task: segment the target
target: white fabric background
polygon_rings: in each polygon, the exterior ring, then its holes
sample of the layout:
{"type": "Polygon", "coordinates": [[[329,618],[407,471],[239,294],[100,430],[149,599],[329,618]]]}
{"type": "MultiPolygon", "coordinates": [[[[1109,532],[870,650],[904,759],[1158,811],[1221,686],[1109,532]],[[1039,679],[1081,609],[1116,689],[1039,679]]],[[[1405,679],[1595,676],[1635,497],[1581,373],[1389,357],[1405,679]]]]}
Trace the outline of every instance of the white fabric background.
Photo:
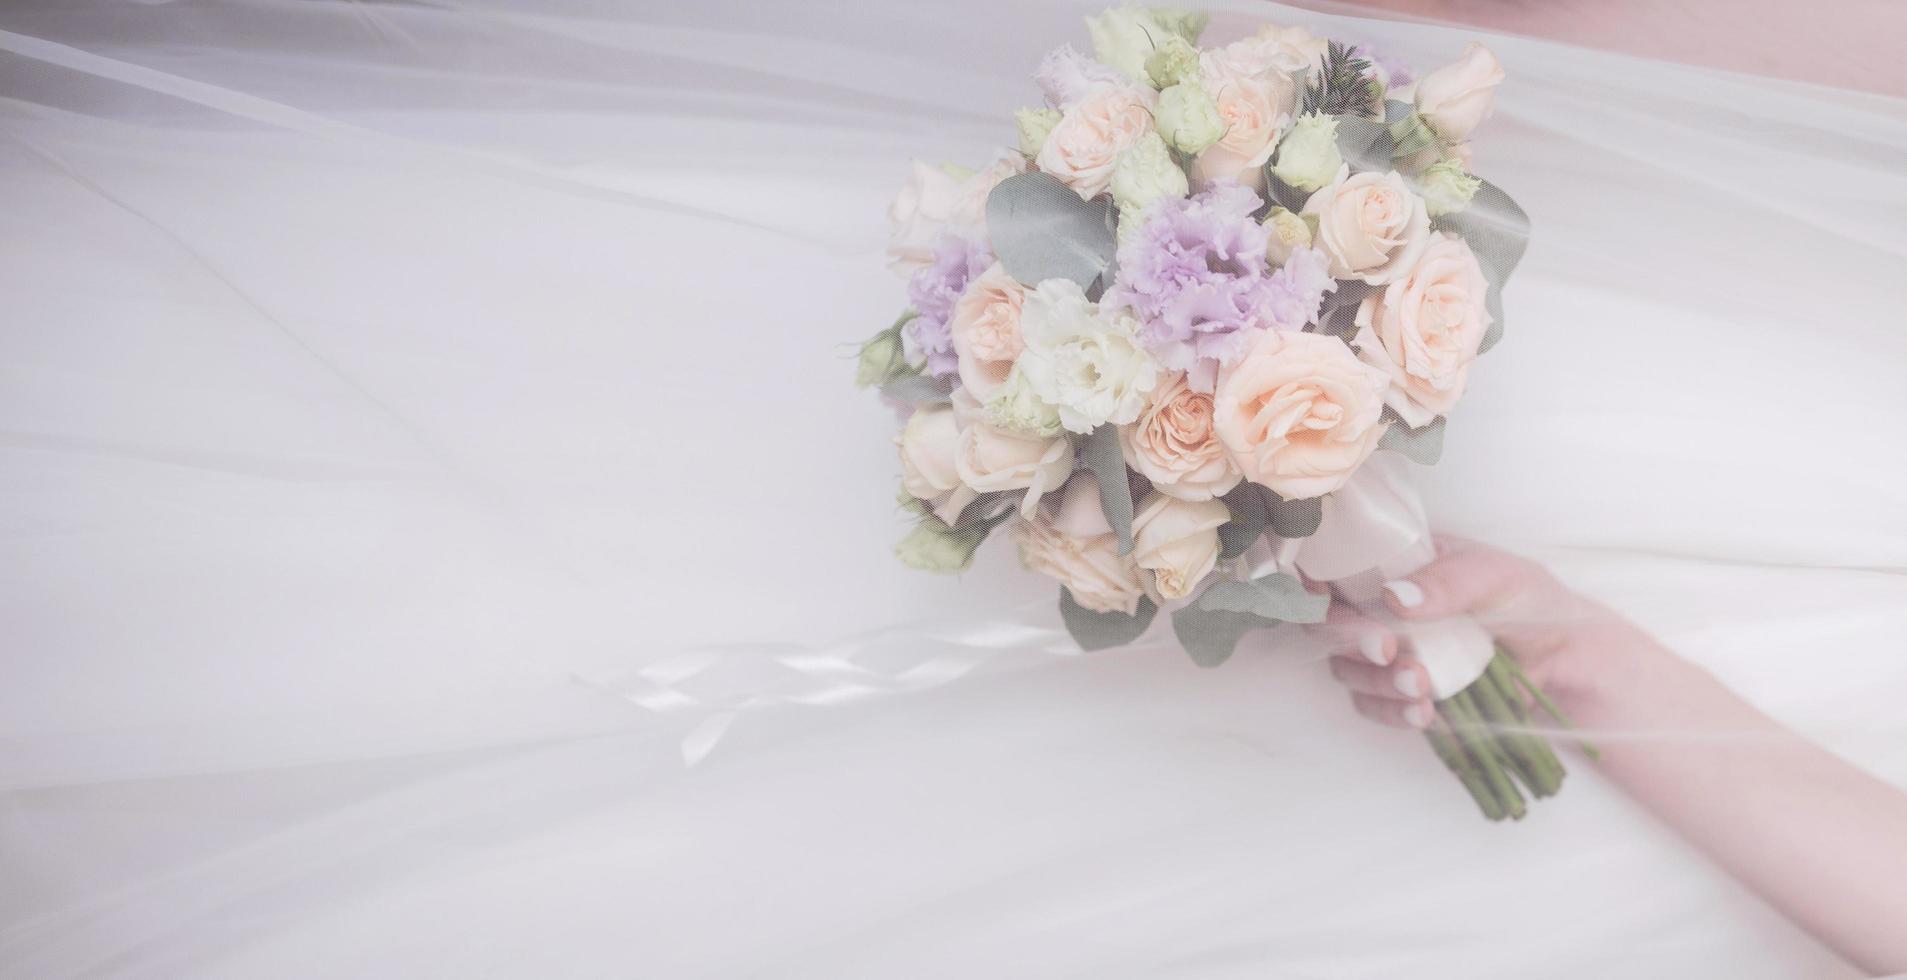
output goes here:
{"type": "MultiPolygon", "coordinates": [[[[1072,658],[1022,650],[961,683],[855,706],[751,712],[701,767],[680,766],[681,719],[657,717],[586,684],[710,643],[816,648],[881,625],[1052,621],[1050,591],[996,544],[959,580],[910,574],[894,563],[892,416],[850,385],[849,344],[890,322],[905,293],[882,267],[883,211],[911,156],[983,163],[1036,93],[1026,74],[1096,4],[391,3],[45,1],[0,12],[0,702],[0,974],[8,976],[1602,976],[1824,977],[1845,969],[1572,760],[1568,791],[1518,826],[1487,826],[1419,741],[1357,720],[1304,643],[1268,636],[1218,672],[1152,648],[1072,658]]],[[[1510,78],[1476,164],[1532,213],[1538,237],[1509,294],[1508,339],[1482,363],[1427,488],[1443,526],[1530,552],[1647,625],[1771,712],[1895,783],[1907,785],[1907,494],[1898,443],[1907,352],[1897,299],[1907,251],[1907,105],[1500,38],[1510,78]]],[[[1250,17],[1295,20],[1435,66],[1474,32],[1340,20],[1241,2],[1210,36],[1241,34],[1250,17]]]]}

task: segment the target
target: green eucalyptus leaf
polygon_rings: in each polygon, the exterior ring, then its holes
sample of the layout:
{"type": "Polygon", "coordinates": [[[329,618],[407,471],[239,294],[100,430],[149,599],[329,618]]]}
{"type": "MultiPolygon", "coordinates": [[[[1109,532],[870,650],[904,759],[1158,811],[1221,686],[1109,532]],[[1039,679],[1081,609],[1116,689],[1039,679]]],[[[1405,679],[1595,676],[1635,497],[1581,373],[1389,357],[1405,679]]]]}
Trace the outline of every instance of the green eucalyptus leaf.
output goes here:
{"type": "Polygon", "coordinates": [[[1231,519],[1217,529],[1221,545],[1220,560],[1227,561],[1234,559],[1262,537],[1269,524],[1269,509],[1264,498],[1253,484],[1241,483],[1221,499],[1231,513],[1231,519]]]}
{"type": "Polygon", "coordinates": [[[1022,490],[981,493],[965,506],[956,518],[955,526],[961,528],[984,526],[989,531],[1016,511],[1026,492],[1022,490]]]}
{"type": "Polygon", "coordinates": [[[1116,534],[1119,555],[1129,555],[1133,548],[1132,532],[1133,504],[1117,427],[1107,424],[1098,427],[1076,441],[1080,458],[1096,478],[1103,513],[1116,534]]]}
{"type": "Polygon", "coordinates": [[[1392,423],[1380,439],[1378,448],[1397,451],[1413,462],[1423,465],[1434,465],[1439,461],[1442,452],[1446,422],[1444,416],[1438,416],[1424,426],[1414,429],[1404,424],[1401,419],[1391,415],[1392,423]]]}
{"type": "Polygon", "coordinates": [[[1116,250],[1115,234],[1116,214],[1110,198],[1102,196],[1088,202],[1048,173],[1027,173],[1006,177],[991,191],[986,205],[987,231],[994,253],[1010,275],[1029,287],[1051,278],[1070,279],[1089,291],[1098,282],[1109,281],[1116,250]]]}
{"type": "Polygon", "coordinates": [[[900,401],[918,405],[925,404],[950,403],[952,388],[951,379],[937,378],[925,375],[914,374],[895,378],[881,385],[879,390],[882,395],[900,401]]]}
{"type": "Polygon", "coordinates": [[[1377,288],[1358,280],[1341,280],[1336,283],[1336,289],[1326,295],[1320,310],[1314,332],[1343,339],[1347,341],[1357,333],[1356,314],[1363,300],[1377,288]]]}
{"type": "Polygon", "coordinates": [[[1069,633],[1082,650],[1093,651],[1129,644],[1142,635],[1155,616],[1157,607],[1150,598],[1141,597],[1135,615],[1095,612],[1080,606],[1067,589],[1062,587],[1060,595],[1060,609],[1063,621],[1069,633]]]}
{"type": "Polygon", "coordinates": [[[1382,173],[1390,171],[1393,147],[1391,132],[1387,124],[1353,116],[1338,116],[1336,133],[1339,152],[1353,173],[1373,171],[1382,173]]]}
{"type": "Polygon", "coordinates": [[[1295,500],[1286,500],[1266,488],[1271,529],[1283,538],[1303,538],[1314,534],[1320,525],[1322,516],[1322,499],[1317,497],[1295,500]]]}
{"type": "Polygon", "coordinates": [[[1273,625],[1250,613],[1200,609],[1196,606],[1187,606],[1172,613],[1172,624],[1175,636],[1194,663],[1201,667],[1209,668],[1219,666],[1232,655],[1243,636],[1250,631],[1273,625]]]}
{"type": "Polygon", "coordinates": [[[1280,622],[1314,623],[1323,621],[1330,600],[1328,596],[1309,593],[1298,579],[1283,573],[1275,572],[1250,581],[1219,581],[1209,586],[1196,602],[1196,607],[1208,611],[1252,614],[1266,621],[1267,626],[1280,622]]]}

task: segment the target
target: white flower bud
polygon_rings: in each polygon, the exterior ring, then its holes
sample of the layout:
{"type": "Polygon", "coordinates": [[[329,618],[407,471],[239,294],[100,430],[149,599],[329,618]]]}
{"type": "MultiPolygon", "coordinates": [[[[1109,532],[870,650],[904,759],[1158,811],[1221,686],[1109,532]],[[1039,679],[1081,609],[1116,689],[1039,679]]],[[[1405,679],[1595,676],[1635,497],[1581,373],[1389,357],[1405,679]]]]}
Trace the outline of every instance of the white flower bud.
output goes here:
{"type": "Polygon", "coordinates": [[[1428,213],[1434,217],[1460,212],[1466,208],[1481,185],[1481,180],[1465,171],[1461,162],[1453,158],[1445,158],[1426,168],[1417,178],[1418,192],[1425,202],[1428,213]]]}
{"type": "Polygon", "coordinates": [[[1219,113],[1215,100],[1195,81],[1185,81],[1161,91],[1154,113],[1157,130],[1167,143],[1186,155],[1196,155],[1215,143],[1225,134],[1225,124],[1219,113]]]}
{"type": "Polygon", "coordinates": [[[1314,192],[1332,181],[1344,162],[1336,141],[1337,121],[1335,117],[1315,112],[1303,115],[1292,125],[1280,143],[1271,171],[1281,181],[1299,191],[1314,192]]]}

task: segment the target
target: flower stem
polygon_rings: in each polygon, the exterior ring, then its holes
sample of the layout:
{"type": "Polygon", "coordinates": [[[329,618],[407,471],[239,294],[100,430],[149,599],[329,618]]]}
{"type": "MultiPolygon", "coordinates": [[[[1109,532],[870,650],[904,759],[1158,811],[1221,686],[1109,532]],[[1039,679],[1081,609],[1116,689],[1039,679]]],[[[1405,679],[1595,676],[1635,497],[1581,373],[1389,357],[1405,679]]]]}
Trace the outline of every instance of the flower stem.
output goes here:
{"type": "MultiPolygon", "coordinates": [[[[1497,660],[1503,661],[1511,677],[1560,725],[1566,728],[1575,728],[1574,724],[1561,710],[1527,675],[1513,657],[1509,656],[1499,645],[1499,652],[1493,663],[1497,660]]],[[[1578,739],[1577,744],[1592,761],[1598,761],[1600,757],[1599,750],[1591,743],[1578,739]]]]}
{"type": "Polygon", "coordinates": [[[1434,727],[1425,730],[1424,734],[1433,749],[1446,765],[1461,781],[1487,819],[1494,821],[1502,820],[1505,814],[1478,768],[1472,764],[1456,737],[1444,727],[1434,727]]]}
{"type": "Polygon", "coordinates": [[[1506,729],[1520,727],[1521,723],[1501,684],[1503,676],[1497,665],[1503,658],[1499,655],[1481,677],[1466,691],[1473,699],[1485,721],[1495,727],[1491,734],[1496,744],[1514,763],[1514,773],[1536,798],[1553,796],[1560,786],[1561,774],[1550,749],[1542,740],[1526,733],[1506,729]]]}
{"type": "Polygon", "coordinates": [[[1526,813],[1525,799],[1504,771],[1505,757],[1495,743],[1494,736],[1486,729],[1468,688],[1437,704],[1438,708],[1472,761],[1476,764],[1504,813],[1513,819],[1521,819],[1526,813]]]}

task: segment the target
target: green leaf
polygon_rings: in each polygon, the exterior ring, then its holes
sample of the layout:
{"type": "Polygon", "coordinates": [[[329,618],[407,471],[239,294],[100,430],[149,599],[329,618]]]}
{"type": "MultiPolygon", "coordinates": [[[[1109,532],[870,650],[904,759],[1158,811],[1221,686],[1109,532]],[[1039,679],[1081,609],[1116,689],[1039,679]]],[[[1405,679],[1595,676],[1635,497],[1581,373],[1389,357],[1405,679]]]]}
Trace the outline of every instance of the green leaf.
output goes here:
{"type": "Polygon", "coordinates": [[[1336,133],[1340,153],[1353,173],[1370,172],[1388,172],[1391,168],[1393,145],[1390,129],[1386,124],[1352,116],[1340,116],[1336,133]]]}
{"type": "Polygon", "coordinates": [[[1192,661],[1200,667],[1209,668],[1219,666],[1229,658],[1244,635],[1253,630],[1273,625],[1252,614],[1209,610],[1188,606],[1175,611],[1171,616],[1174,634],[1192,661]]]}
{"type": "Polygon", "coordinates": [[[1048,173],[1028,173],[1006,177],[991,191],[986,205],[987,231],[994,252],[1010,275],[1029,287],[1051,278],[1071,279],[1089,292],[1097,281],[1108,280],[1116,251],[1115,235],[1116,215],[1110,199],[1104,196],[1087,201],[1048,173]]]}
{"type": "Polygon", "coordinates": [[[1266,488],[1271,529],[1280,536],[1287,538],[1298,538],[1307,537],[1315,533],[1321,523],[1322,511],[1322,498],[1310,498],[1295,500],[1286,500],[1266,488]]]}
{"type": "Polygon", "coordinates": [[[1336,289],[1325,297],[1312,332],[1333,336],[1349,341],[1357,332],[1356,317],[1360,304],[1377,288],[1358,280],[1341,280],[1336,283],[1336,289]]]}
{"type": "Polygon", "coordinates": [[[1135,615],[1129,616],[1119,613],[1105,613],[1088,610],[1078,604],[1068,589],[1062,587],[1060,595],[1060,609],[1063,621],[1069,633],[1081,649],[1089,652],[1128,644],[1142,635],[1154,618],[1158,608],[1149,597],[1141,597],[1135,615]]]}
{"type": "Polygon", "coordinates": [[[1269,508],[1257,485],[1243,482],[1221,498],[1231,513],[1231,520],[1217,528],[1222,550],[1219,559],[1227,562],[1237,557],[1263,536],[1270,519],[1269,508]]]}
{"type": "Polygon", "coordinates": [[[952,379],[913,374],[895,378],[885,383],[879,389],[882,395],[899,401],[917,404],[947,403],[951,401],[952,379]]]}
{"type": "Polygon", "coordinates": [[[1353,55],[1349,46],[1332,40],[1328,44],[1325,58],[1315,72],[1308,72],[1303,91],[1302,112],[1321,112],[1332,115],[1382,117],[1383,111],[1381,87],[1370,77],[1371,63],[1366,59],[1353,55]]]}
{"type": "Polygon", "coordinates": [[[1308,593],[1300,581],[1290,575],[1275,572],[1250,581],[1220,581],[1209,586],[1196,602],[1196,607],[1208,611],[1252,614],[1266,621],[1267,626],[1280,622],[1315,623],[1324,620],[1330,597],[1308,593]]]}
{"type": "Polygon", "coordinates": [[[1076,441],[1081,459],[1096,478],[1103,513],[1117,536],[1118,553],[1123,556],[1131,553],[1133,546],[1132,533],[1133,505],[1117,427],[1109,424],[1100,426],[1076,441]]]}
{"type": "Polygon", "coordinates": [[[1392,415],[1392,423],[1380,439],[1378,448],[1397,451],[1413,462],[1423,465],[1435,465],[1441,457],[1446,421],[1443,416],[1438,416],[1422,427],[1414,429],[1404,424],[1402,420],[1392,415]]]}
{"type": "Polygon", "coordinates": [[[1411,156],[1435,145],[1436,138],[1425,122],[1406,105],[1400,115],[1396,108],[1404,103],[1391,102],[1393,116],[1387,125],[1392,144],[1391,154],[1394,159],[1411,156]]]}
{"type": "Polygon", "coordinates": [[[1493,321],[1479,347],[1479,353],[1487,351],[1501,339],[1504,328],[1502,291],[1528,247],[1531,224],[1527,213],[1501,189],[1485,179],[1465,210],[1433,220],[1433,227],[1463,237],[1476,257],[1490,285],[1485,303],[1493,321]]]}

